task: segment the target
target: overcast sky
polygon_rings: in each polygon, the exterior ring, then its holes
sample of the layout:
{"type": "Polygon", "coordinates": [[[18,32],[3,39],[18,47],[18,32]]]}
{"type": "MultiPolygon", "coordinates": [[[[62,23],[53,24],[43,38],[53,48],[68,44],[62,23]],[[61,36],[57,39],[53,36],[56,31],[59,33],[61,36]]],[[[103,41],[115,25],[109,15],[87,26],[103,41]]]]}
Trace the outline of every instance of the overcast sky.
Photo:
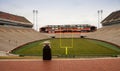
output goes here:
{"type": "Polygon", "coordinates": [[[58,24],[89,24],[97,26],[98,20],[98,15],[97,11],[99,10],[103,10],[103,19],[107,16],[112,12],[118,10],[120,10],[120,0],[0,0],[0,11],[11,13],[17,15],[23,16],[27,18],[29,21],[33,22],[33,9],[38,10],[38,23],[40,27],[47,25],[58,24]]]}

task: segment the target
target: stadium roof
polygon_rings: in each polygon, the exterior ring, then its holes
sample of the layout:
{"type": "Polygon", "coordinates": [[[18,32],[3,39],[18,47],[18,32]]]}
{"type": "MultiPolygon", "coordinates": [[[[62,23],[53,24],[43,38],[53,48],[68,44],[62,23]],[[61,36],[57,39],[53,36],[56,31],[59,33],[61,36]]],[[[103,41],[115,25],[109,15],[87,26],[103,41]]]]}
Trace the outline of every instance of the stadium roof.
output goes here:
{"type": "Polygon", "coordinates": [[[120,10],[113,12],[108,16],[100,23],[104,24],[109,24],[110,22],[119,21],[120,21],[120,10]]]}
{"type": "Polygon", "coordinates": [[[0,20],[8,21],[16,23],[24,24],[28,25],[32,25],[33,24],[24,17],[12,14],[8,13],[7,13],[0,11],[0,20]]]}

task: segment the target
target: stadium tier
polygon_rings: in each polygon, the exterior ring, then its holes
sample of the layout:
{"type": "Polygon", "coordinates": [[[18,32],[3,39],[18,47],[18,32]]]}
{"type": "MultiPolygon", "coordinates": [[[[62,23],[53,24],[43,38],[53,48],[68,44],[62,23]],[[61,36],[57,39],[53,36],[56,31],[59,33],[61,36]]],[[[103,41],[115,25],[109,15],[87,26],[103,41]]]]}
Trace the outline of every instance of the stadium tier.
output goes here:
{"type": "Polygon", "coordinates": [[[116,24],[120,24],[120,10],[113,12],[108,16],[101,22],[103,26],[112,25],[116,24]]]}
{"type": "Polygon", "coordinates": [[[33,26],[31,22],[29,21],[24,17],[12,14],[8,13],[7,13],[0,11],[0,25],[7,26],[12,26],[23,27],[27,27],[32,28],[32,26],[33,26]]]}
{"type": "Polygon", "coordinates": [[[120,23],[119,25],[107,26],[104,27],[100,29],[95,32],[90,33],[86,34],[84,34],[88,37],[86,38],[90,38],[102,40],[113,43],[120,46],[120,23]]]}
{"type": "MultiPolygon", "coordinates": [[[[31,22],[30,22],[25,18],[24,17],[11,14],[3,12],[0,12],[0,51],[8,52],[18,47],[27,43],[35,41],[49,38],[49,37],[32,29],[32,25],[33,26],[31,22]]],[[[4,55],[3,53],[2,55],[4,55]]]]}
{"type": "Polygon", "coordinates": [[[0,26],[0,51],[9,51],[21,45],[25,44],[29,42],[35,41],[48,38],[47,36],[42,34],[43,33],[39,33],[30,28],[22,28],[8,27],[4,27],[0,26]]]}
{"type": "Polygon", "coordinates": [[[89,38],[97,39],[106,41],[112,43],[113,43],[120,46],[120,10],[118,11],[112,12],[109,16],[105,18],[102,22],[103,27],[97,30],[96,32],[88,33],[86,36],[89,38]]]}

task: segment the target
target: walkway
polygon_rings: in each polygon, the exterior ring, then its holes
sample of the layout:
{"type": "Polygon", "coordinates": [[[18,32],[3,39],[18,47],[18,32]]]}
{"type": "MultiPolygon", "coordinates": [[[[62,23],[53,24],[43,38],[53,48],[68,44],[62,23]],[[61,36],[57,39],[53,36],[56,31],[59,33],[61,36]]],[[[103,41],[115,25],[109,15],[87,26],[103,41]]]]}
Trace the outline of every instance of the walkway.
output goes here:
{"type": "Polygon", "coordinates": [[[25,59],[21,60],[23,59],[18,60],[20,59],[14,60],[0,60],[0,70],[3,71],[120,71],[120,58],[106,58],[108,59],[104,58],[106,59],[54,59],[50,61],[45,61],[37,59],[27,59],[27,60],[25,59]]]}

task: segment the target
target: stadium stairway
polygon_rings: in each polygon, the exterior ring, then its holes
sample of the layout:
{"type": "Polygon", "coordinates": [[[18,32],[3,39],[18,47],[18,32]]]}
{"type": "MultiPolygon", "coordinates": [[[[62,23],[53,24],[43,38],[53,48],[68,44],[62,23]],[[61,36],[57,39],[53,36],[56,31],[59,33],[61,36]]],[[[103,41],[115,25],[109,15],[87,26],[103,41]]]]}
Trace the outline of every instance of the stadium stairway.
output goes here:
{"type": "Polygon", "coordinates": [[[47,39],[50,38],[46,35],[42,33],[40,33],[30,28],[25,28],[11,27],[6,27],[0,26],[0,51],[8,52],[16,48],[17,47],[18,47],[27,43],[35,41],[45,39],[47,39]]]}

